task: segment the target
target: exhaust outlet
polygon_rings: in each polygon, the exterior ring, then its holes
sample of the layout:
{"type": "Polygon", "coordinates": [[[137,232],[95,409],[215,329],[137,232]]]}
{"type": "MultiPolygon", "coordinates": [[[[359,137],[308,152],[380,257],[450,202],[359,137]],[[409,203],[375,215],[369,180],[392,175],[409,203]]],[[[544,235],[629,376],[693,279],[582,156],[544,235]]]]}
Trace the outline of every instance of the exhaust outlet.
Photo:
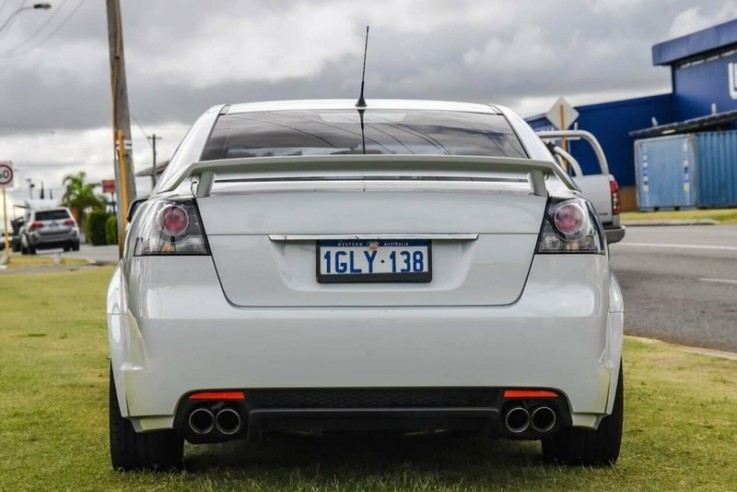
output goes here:
{"type": "Polygon", "coordinates": [[[557,421],[557,417],[555,411],[551,408],[547,406],[541,406],[534,410],[531,415],[531,426],[536,431],[542,433],[550,431],[555,425],[557,421]]]}
{"type": "Polygon", "coordinates": [[[237,433],[241,428],[241,424],[242,422],[240,414],[236,410],[229,408],[225,408],[218,412],[215,418],[215,428],[221,433],[225,435],[231,435],[237,433]]]}
{"type": "Polygon", "coordinates": [[[196,433],[201,435],[210,433],[214,427],[214,418],[213,414],[209,409],[203,408],[197,408],[190,413],[188,421],[190,429],[196,433]]]}
{"type": "Polygon", "coordinates": [[[524,432],[530,426],[530,414],[525,408],[517,406],[511,409],[506,413],[505,420],[505,426],[508,431],[516,434],[524,432]]]}

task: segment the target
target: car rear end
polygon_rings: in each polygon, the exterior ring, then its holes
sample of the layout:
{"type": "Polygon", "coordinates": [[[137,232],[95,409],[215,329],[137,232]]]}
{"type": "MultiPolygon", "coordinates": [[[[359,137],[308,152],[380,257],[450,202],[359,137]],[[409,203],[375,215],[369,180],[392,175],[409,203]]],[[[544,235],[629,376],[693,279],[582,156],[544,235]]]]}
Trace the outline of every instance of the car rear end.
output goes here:
{"type": "Polygon", "coordinates": [[[68,208],[55,208],[57,209],[40,210],[32,212],[30,220],[26,227],[26,235],[27,248],[32,252],[38,249],[63,248],[66,250],[79,249],[79,230],[76,221],[68,208]]]}
{"type": "Polygon", "coordinates": [[[371,132],[347,124],[355,110],[312,110],[319,118],[238,109],[215,117],[217,122],[201,149],[200,160],[164,177],[159,193],[136,212],[127,237],[125,258],[108,289],[108,315],[114,388],[121,417],[140,435],[172,431],[194,443],[258,438],[276,431],[318,432],[352,430],[471,430],[521,439],[547,439],[568,428],[596,429],[613,408],[621,354],[622,309],[618,286],[610,270],[602,228],[590,204],[568,189],[565,175],[553,162],[539,159],[546,151],[528,128],[516,127],[516,117],[499,109],[420,114],[417,121],[435,120],[430,128],[414,121],[418,108],[386,108],[361,121],[371,132]],[[275,142],[294,140],[294,131],[301,134],[282,154],[275,142]],[[290,156],[298,146],[314,155],[290,156]],[[459,140],[463,155],[449,155],[459,140]],[[405,145],[404,153],[390,153],[391,146],[405,145]],[[310,146],[301,140],[310,129],[310,146]]]}

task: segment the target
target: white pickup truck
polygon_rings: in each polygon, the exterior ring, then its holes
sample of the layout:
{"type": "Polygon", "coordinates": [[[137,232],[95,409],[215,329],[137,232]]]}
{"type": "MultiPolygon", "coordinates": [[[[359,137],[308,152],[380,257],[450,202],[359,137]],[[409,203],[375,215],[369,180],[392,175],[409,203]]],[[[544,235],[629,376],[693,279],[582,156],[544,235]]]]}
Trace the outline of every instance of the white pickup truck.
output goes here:
{"type": "Polygon", "coordinates": [[[566,161],[570,165],[566,168],[571,170],[573,180],[579,188],[583,196],[592,202],[605,230],[607,243],[615,243],[621,241],[625,235],[625,227],[620,224],[620,215],[621,205],[619,193],[619,186],[616,180],[609,172],[608,164],[602,148],[597,139],[589,132],[582,130],[567,130],[563,131],[541,131],[537,133],[563,166],[566,161]],[[593,149],[599,163],[600,173],[596,174],[584,175],[580,166],[574,157],[553,142],[563,140],[583,140],[589,143],[593,149]]]}

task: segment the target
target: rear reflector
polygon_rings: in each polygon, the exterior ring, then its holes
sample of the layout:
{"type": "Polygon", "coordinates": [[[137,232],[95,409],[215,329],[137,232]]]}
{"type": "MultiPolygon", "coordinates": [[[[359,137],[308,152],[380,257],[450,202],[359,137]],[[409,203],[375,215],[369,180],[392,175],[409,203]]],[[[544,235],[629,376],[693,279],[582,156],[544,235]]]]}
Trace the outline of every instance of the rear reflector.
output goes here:
{"type": "Polygon", "coordinates": [[[515,398],[555,398],[559,396],[557,393],[551,391],[541,390],[504,390],[504,398],[510,399],[515,398]]]}
{"type": "Polygon", "coordinates": [[[621,200],[619,191],[619,187],[618,183],[614,177],[610,176],[610,187],[611,199],[612,215],[619,215],[621,211],[621,200]]]}
{"type": "Polygon", "coordinates": [[[188,400],[244,400],[245,396],[244,392],[202,392],[200,393],[196,393],[189,396],[188,400]]]}

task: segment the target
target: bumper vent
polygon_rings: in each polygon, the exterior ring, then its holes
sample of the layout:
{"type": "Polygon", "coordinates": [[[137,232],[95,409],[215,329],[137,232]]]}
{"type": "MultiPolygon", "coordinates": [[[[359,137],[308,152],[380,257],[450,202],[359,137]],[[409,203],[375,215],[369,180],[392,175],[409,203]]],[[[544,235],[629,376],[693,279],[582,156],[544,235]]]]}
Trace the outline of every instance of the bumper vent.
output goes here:
{"type": "Polygon", "coordinates": [[[485,388],[433,388],[429,389],[417,388],[383,388],[379,389],[284,389],[253,390],[247,391],[250,409],[307,409],[312,408],[335,409],[366,408],[475,408],[492,407],[498,400],[500,390],[485,388]]]}

